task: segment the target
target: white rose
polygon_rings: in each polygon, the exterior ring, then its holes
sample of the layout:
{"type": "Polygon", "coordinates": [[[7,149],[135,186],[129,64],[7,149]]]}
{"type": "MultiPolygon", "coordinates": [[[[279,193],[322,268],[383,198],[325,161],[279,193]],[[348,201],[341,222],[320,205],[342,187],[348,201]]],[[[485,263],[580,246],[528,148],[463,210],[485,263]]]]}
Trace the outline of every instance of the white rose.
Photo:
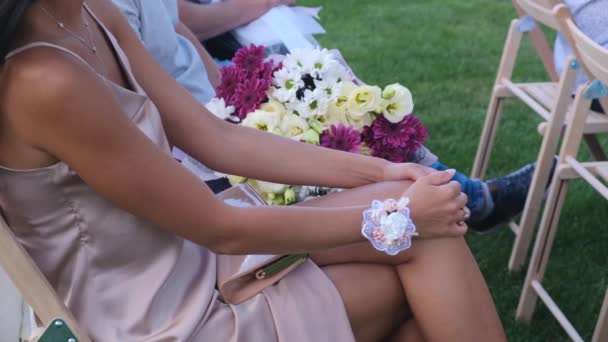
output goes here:
{"type": "Polygon", "coordinates": [[[370,112],[375,111],[380,108],[382,103],[381,91],[380,87],[364,85],[359,87],[350,93],[347,103],[348,105],[348,110],[352,118],[357,119],[362,117],[370,112]]]}
{"type": "Polygon", "coordinates": [[[225,120],[229,118],[233,118],[232,114],[236,111],[234,106],[226,106],[225,100],[221,98],[213,98],[205,107],[213,114],[219,118],[225,120]]]}
{"type": "Polygon", "coordinates": [[[260,109],[267,112],[276,113],[281,117],[285,115],[287,111],[285,107],[282,103],[271,97],[267,103],[265,103],[261,104],[260,109]]]}
{"type": "Polygon", "coordinates": [[[251,181],[256,189],[262,193],[266,193],[279,194],[283,193],[288,187],[287,185],[268,182],[255,180],[256,181],[251,181]]]}
{"type": "Polygon", "coordinates": [[[382,96],[385,101],[383,108],[383,113],[385,118],[392,123],[398,123],[402,121],[404,117],[412,113],[414,108],[414,105],[411,92],[405,87],[399,84],[393,84],[386,87],[382,93],[382,96]]]}
{"type": "Polygon", "coordinates": [[[293,114],[285,116],[281,122],[280,127],[283,136],[300,141],[304,133],[310,128],[307,122],[302,118],[293,114]]]}
{"type": "Polygon", "coordinates": [[[244,183],[247,181],[247,178],[239,176],[232,175],[228,175],[227,177],[231,185],[236,185],[244,183]]]}
{"type": "Polygon", "coordinates": [[[350,123],[347,112],[347,106],[344,104],[339,106],[336,102],[332,102],[329,106],[325,119],[322,123],[324,124],[324,130],[331,125],[336,125],[340,124],[349,125],[350,123]]]}
{"type": "Polygon", "coordinates": [[[371,126],[372,122],[373,122],[372,117],[369,113],[362,116],[356,118],[351,116],[348,116],[349,120],[349,124],[353,126],[358,130],[361,131],[364,126],[371,126]]]}
{"type": "Polygon", "coordinates": [[[254,128],[262,131],[271,132],[275,133],[278,128],[280,121],[280,117],[278,113],[269,112],[261,110],[256,110],[248,115],[242,122],[243,126],[254,128]]]}
{"type": "Polygon", "coordinates": [[[352,92],[354,92],[359,86],[354,83],[355,82],[349,81],[344,81],[340,83],[342,83],[342,86],[340,90],[340,96],[346,97],[348,100],[348,98],[352,92]]]}

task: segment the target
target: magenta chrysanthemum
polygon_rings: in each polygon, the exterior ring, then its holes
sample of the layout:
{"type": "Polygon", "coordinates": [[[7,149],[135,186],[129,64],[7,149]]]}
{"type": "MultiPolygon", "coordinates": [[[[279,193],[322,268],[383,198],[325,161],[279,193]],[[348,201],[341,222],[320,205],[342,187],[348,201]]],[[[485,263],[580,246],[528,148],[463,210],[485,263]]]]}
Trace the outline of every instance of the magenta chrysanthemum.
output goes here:
{"type": "Polygon", "coordinates": [[[262,46],[256,46],[252,44],[248,47],[244,47],[239,49],[232,60],[234,64],[237,68],[245,70],[249,73],[253,73],[260,67],[263,62],[265,48],[262,46]]]}
{"type": "Polygon", "coordinates": [[[409,160],[409,156],[421,147],[428,135],[427,131],[419,119],[412,115],[408,115],[401,122],[394,124],[385,119],[381,114],[376,119],[371,126],[364,127],[362,134],[363,140],[372,151],[372,155],[384,159],[395,162],[404,162],[409,160]]]}
{"type": "Polygon", "coordinates": [[[402,163],[408,161],[408,154],[404,151],[400,149],[390,148],[385,147],[383,148],[379,146],[375,146],[371,148],[372,152],[372,156],[387,160],[396,163],[402,163]]]}
{"type": "Polygon", "coordinates": [[[360,133],[352,126],[347,127],[342,124],[336,125],[331,125],[329,129],[323,132],[320,138],[320,145],[324,147],[347,152],[356,153],[360,152],[361,138],[360,133]]]}
{"type": "Polygon", "coordinates": [[[250,113],[256,110],[260,104],[264,102],[267,98],[266,93],[270,86],[270,82],[259,79],[247,79],[238,85],[234,97],[234,101],[238,108],[237,114],[239,118],[243,119],[250,113]]]}
{"type": "Polygon", "coordinates": [[[266,80],[271,83],[272,83],[272,78],[276,67],[273,61],[268,61],[259,65],[258,69],[255,70],[255,75],[259,78],[265,80],[266,80]]]}
{"type": "Polygon", "coordinates": [[[229,66],[221,68],[221,83],[216,89],[217,97],[224,99],[228,105],[234,105],[233,100],[234,95],[237,87],[239,83],[239,79],[240,75],[239,70],[234,66],[229,66]]]}
{"type": "Polygon", "coordinates": [[[236,111],[236,115],[242,119],[252,112],[256,110],[260,104],[267,100],[266,93],[272,83],[272,76],[277,66],[272,60],[264,61],[264,47],[251,45],[251,46],[239,49],[233,59],[233,65],[225,67],[221,69],[221,84],[216,89],[217,97],[224,99],[227,105],[234,106],[236,111]]]}

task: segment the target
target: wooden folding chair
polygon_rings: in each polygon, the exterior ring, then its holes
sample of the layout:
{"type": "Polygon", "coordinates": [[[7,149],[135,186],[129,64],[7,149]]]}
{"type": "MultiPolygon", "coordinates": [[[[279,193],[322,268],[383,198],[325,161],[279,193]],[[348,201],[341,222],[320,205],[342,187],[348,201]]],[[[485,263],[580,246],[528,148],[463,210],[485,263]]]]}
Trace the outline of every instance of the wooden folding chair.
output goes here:
{"type": "Polygon", "coordinates": [[[65,337],[65,342],[90,342],[90,340],[61,300],[25,250],[17,240],[4,219],[0,216],[0,267],[4,269],[22,295],[26,302],[30,304],[39,320],[48,330],[39,341],[48,341],[57,342],[64,341],[56,336],[65,337]]]}
{"type": "MultiPolygon", "coordinates": [[[[553,51],[549,45],[544,33],[540,27],[536,27],[529,31],[530,38],[536,50],[537,54],[544,66],[546,71],[550,78],[554,82],[558,82],[559,78],[556,71],[553,58],[553,51]]],[[[516,0],[512,0],[512,3],[517,12],[520,17],[528,16],[519,5],[516,0]]]]}
{"type": "MultiPolygon", "coordinates": [[[[516,236],[509,264],[509,270],[518,271],[524,263],[530,246],[535,224],[540,212],[554,157],[562,132],[565,119],[572,102],[571,94],[575,83],[577,70],[580,66],[571,61],[561,74],[559,82],[513,83],[511,79],[523,34],[531,31],[538,22],[559,31],[557,12],[569,11],[565,5],[549,0],[516,0],[519,5],[528,15],[512,21],[507,37],[493,91],[487,113],[471,177],[483,179],[486,173],[494,140],[505,99],[512,97],[518,98],[545,121],[539,127],[543,140],[538,156],[535,170],[524,208],[519,224],[511,222],[510,226],[516,236]]],[[[585,134],[594,134],[608,131],[608,116],[592,112],[588,117],[584,127],[585,134]]],[[[603,151],[599,148],[594,136],[587,136],[592,152],[597,159],[606,159],[603,151]]]]}
{"type": "MultiPolygon", "coordinates": [[[[577,28],[571,17],[562,11],[559,16],[562,30],[574,43],[573,47],[579,59],[581,66],[585,68],[591,82],[578,90],[575,97],[573,113],[568,119],[566,131],[552,185],[546,204],[518,307],[516,317],[523,320],[530,320],[538,298],[542,300],[571,338],[575,341],[582,341],[581,337],[544,288],[542,282],[556,233],[561,212],[564,202],[568,184],[571,179],[580,178],[585,181],[608,201],[608,188],[604,182],[608,182],[608,162],[578,162],[577,156],[583,137],[590,104],[593,99],[605,99],[601,104],[606,104],[608,77],[608,51],[595,43],[577,28]]],[[[607,291],[594,334],[593,342],[608,341],[608,293],[607,291]]]]}

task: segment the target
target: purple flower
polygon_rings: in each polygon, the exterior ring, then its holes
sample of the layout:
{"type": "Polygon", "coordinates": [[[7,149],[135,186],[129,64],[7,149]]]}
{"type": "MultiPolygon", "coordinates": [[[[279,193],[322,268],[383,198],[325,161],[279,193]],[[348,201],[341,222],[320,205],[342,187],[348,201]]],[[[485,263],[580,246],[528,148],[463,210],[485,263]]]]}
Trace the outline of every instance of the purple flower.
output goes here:
{"type": "Polygon", "coordinates": [[[235,106],[238,108],[236,113],[239,118],[243,119],[250,113],[256,110],[260,104],[264,102],[267,98],[266,93],[270,86],[270,82],[269,81],[252,78],[253,79],[247,79],[240,83],[237,87],[233,98],[235,106]]]}
{"type": "Polygon", "coordinates": [[[239,49],[232,60],[235,66],[240,69],[244,70],[252,75],[255,71],[259,68],[263,61],[265,48],[262,46],[256,46],[252,44],[248,47],[244,47],[239,49]]]}
{"type": "Polygon", "coordinates": [[[385,119],[381,114],[374,121],[371,126],[364,127],[362,134],[363,140],[372,151],[372,155],[378,157],[395,162],[405,162],[409,160],[410,155],[420,148],[426,139],[428,134],[420,120],[413,115],[406,116],[401,122],[394,124],[385,119]]]}
{"type": "Polygon", "coordinates": [[[331,125],[329,129],[323,132],[320,138],[320,145],[324,147],[347,152],[356,153],[360,152],[361,137],[359,132],[354,127],[350,126],[347,127],[342,124],[337,125],[331,125]]]}
{"type": "Polygon", "coordinates": [[[240,74],[238,69],[234,66],[229,66],[221,68],[221,83],[216,89],[217,97],[221,98],[225,100],[227,105],[235,105],[234,101],[234,95],[237,87],[240,82],[239,81],[240,74]]]}
{"type": "Polygon", "coordinates": [[[408,157],[407,153],[403,150],[398,148],[384,147],[378,144],[378,145],[371,147],[372,152],[372,156],[387,160],[396,163],[402,163],[408,161],[408,157]]]}

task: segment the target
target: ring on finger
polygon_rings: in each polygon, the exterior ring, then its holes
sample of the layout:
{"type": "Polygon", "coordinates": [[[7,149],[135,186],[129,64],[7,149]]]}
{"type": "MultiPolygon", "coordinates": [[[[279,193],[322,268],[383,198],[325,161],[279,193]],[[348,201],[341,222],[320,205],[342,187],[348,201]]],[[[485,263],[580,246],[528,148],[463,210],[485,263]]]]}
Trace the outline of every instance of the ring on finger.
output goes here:
{"type": "Polygon", "coordinates": [[[471,212],[469,208],[465,206],[465,207],[462,208],[463,212],[464,210],[464,221],[468,221],[469,220],[471,216],[471,212]]]}

